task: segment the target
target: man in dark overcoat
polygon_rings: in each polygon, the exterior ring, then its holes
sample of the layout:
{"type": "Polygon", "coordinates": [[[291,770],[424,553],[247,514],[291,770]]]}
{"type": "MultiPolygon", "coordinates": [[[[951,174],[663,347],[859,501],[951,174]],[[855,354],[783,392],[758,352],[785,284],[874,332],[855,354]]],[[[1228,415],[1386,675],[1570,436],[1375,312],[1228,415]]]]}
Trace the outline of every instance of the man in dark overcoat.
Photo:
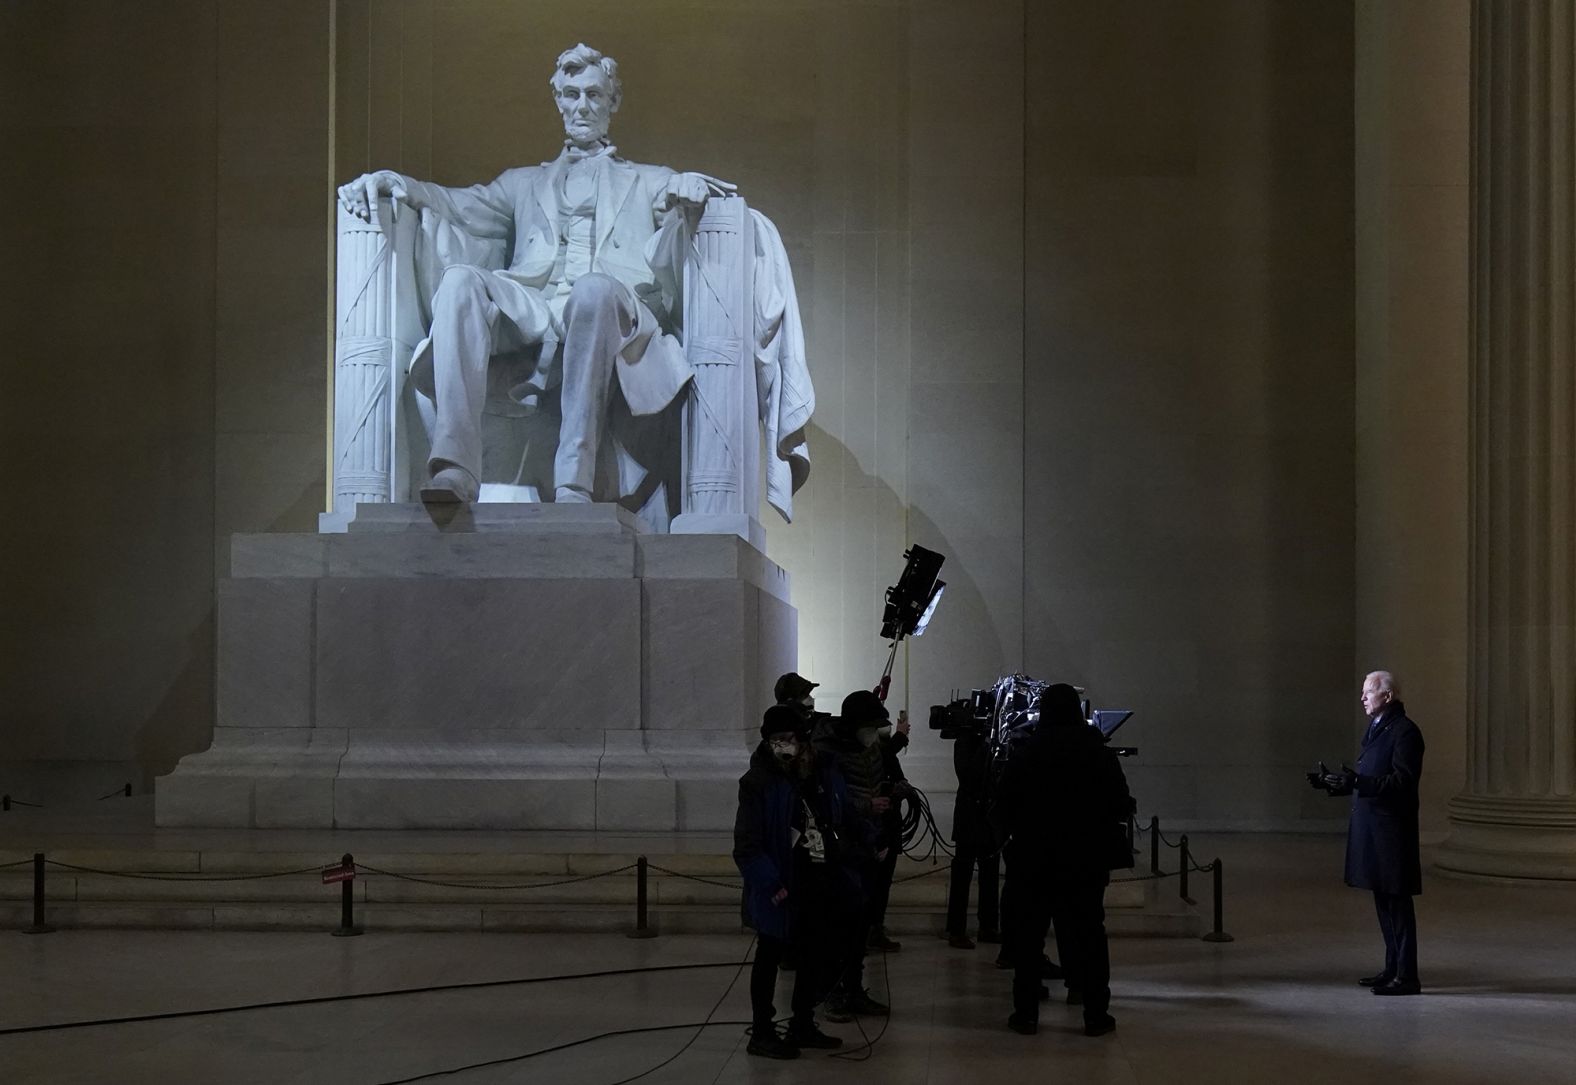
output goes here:
{"type": "Polygon", "coordinates": [[[1420,730],[1407,715],[1394,677],[1384,670],[1367,674],[1360,699],[1370,720],[1356,767],[1325,775],[1324,782],[1331,795],[1352,795],[1344,878],[1351,887],[1372,890],[1385,945],[1385,964],[1380,972],[1357,981],[1378,996],[1413,995],[1421,992],[1417,961],[1417,933],[1413,897],[1422,892],[1419,841],[1419,785],[1425,746],[1420,730]]]}

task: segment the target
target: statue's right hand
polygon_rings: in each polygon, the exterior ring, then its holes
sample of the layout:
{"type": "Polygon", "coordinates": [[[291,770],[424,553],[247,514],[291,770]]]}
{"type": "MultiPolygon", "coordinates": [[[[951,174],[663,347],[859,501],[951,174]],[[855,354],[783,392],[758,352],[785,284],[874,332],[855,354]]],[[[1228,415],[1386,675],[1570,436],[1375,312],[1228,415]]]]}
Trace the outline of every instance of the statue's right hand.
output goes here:
{"type": "Polygon", "coordinates": [[[387,169],[368,173],[340,187],[338,193],[341,204],[349,213],[369,223],[372,219],[372,210],[378,198],[385,196],[404,198],[407,194],[400,175],[387,169]]]}

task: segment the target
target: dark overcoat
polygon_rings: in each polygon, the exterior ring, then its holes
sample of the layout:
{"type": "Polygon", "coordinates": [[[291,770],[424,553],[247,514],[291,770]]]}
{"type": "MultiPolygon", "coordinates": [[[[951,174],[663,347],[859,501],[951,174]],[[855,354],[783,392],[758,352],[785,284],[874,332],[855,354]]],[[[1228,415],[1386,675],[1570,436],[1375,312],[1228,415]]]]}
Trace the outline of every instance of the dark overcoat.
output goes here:
{"type": "Polygon", "coordinates": [[[1418,790],[1424,755],[1424,742],[1419,728],[1406,716],[1404,706],[1394,701],[1378,724],[1369,728],[1357,763],[1345,863],[1345,880],[1349,886],[1386,893],[1418,895],[1422,892],[1419,843],[1418,790]]]}

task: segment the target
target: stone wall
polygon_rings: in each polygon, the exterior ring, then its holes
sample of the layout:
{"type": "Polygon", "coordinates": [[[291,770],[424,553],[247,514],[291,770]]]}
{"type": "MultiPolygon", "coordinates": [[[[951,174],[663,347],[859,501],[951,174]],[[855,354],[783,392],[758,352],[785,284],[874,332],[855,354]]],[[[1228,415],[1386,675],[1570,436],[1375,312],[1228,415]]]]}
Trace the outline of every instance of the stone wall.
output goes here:
{"type": "Polygon", "coordinates": [[[880,673],[879,604],[908,540],[945,552],[950,587],[931,633],[900,655],[895,698],[915,711],[1012,668],[1090,683],[1102,699],[1134,708],[1144,806],[1170,816],[1281,825],[1328,813],[1296,792],[1305,760],[1347,749],[1354,717],[1353,20],[1349,7],[1295,3],[1051,4],[652,2],[578,7],[485,0],[234,5],[192,2],[146,13],[107,3],[8,7],[4,49],[41,60],[6,66],[7,190],[48,190],[35,250],[54,260],[50,285],[7,271],[27,309],[119,313],[106,350],[102,319],[70,321],[68,351],[43,324],[22,326],[19,357],[62,357],[48,370],[7,365],[8,458],[68,489],[6,576],[26,657],[5,662],[7,758],[136,761],[152,771],[205,744],[212,711],[212,588],[232,532],[308,529],[324,498],[330,181],[380,165],[459,185],[553,155],[560,139],[545,80],[557,49],[583,39],[620,58],[628,96],[612,132],[624,155],[724,175],[781,226],[797,276],[820,403],[810,440],[814,467],[791,527],[764,513],[772,556],[794,576],[802,664],[831,703],[880,673]],[[118,236],[113,260],[67,302],[51,300],[52,282],[76,274],[77,257],[55,241],[100,207],[111,183],[117,201],[148,209],[118,236]],[[71,432],[62,473],[39,434],[71,432]],[[120,50],[127,36],[182,43],[183,50],[120,50]],[[134,431],[139,443],[91,452],[104,433],[134,431]]]}

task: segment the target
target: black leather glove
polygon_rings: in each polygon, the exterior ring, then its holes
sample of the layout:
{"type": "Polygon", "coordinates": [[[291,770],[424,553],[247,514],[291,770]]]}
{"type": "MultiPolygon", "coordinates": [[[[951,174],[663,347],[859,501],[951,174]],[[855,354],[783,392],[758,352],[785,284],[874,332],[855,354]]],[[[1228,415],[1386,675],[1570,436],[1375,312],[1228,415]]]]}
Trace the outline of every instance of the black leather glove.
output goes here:
{"type": "Polygon", "coordinates": [[[1328,773],[1324,778],[1325,786],[1331,796],[1342,796],[1351,794],[1355,788],[1356,778],[1355,772],[1344,765],[1341,771],[1328,773]]]}

